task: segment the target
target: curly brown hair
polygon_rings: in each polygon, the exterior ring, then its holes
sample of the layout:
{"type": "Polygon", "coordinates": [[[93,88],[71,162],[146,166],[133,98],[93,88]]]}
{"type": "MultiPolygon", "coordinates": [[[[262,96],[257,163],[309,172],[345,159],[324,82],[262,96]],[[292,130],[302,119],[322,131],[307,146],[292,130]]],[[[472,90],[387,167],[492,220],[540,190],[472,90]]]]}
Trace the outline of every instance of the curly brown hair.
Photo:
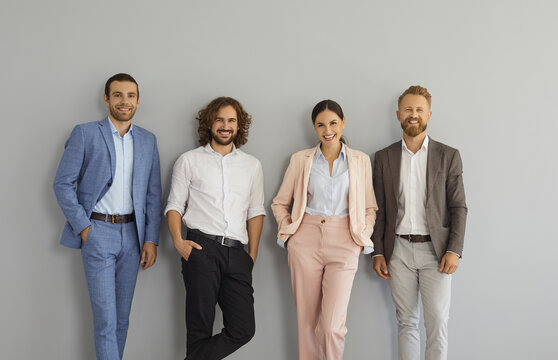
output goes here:
{"type": "Polygon", "coordinates": [[[233,144],[238,148],[246,143],[252,118],[243,108],[241,104],[236,99],[229,97],[218,97],[210,102],[206,107],[199,111],[196,118],[199,122],[198,131],[200,145],[204,146],[210,142],[212,138],[211,129],[216,118],[218,112],[222,107],[231,106],[235,109],[237,116],[238,131],[233,144]]]}

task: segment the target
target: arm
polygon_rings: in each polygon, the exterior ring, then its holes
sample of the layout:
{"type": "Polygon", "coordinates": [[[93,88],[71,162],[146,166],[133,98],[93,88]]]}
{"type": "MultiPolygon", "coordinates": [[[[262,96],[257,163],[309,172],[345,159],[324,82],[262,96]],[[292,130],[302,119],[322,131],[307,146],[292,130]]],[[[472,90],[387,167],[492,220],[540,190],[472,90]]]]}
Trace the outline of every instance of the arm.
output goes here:
{"type": "Polygon", "coordinates": [[[378,207],[374,191],[372,177],[372,172],[370,160],[366,155],[367,159],[365,162],[365,204],[366,208],[365,213],[365,233],[369,235],[366,236],[371,236],[373,232],[376,218],[376,214],[378,207]]]}
{"type": "Polygon", "coordinates": [[[175,248],[180,255],[187,261],[191,253],[193,247],[198,250],[202,250],[202,247],[198,244],[192,241],[188,240],[184,240],[181,233],[182,227],[182,217],[180,213],[175,210],[171,210],[167,212],[167,222],[168,226],[175,248]]]}
{"type": "Polygon", "coordinates": [[[159,235],[161,218],[161,192],[160,163],[156,139],[154,139],[154,143],[153,154],[150,173],[147,188],[146,200],[145,229],[145,240],[142,248],[142,252],[140,262],[144,271],[149,268],[155,263],[157,255],[157,247],[159,239],[159,235]]]}
{"type": "Polygon", "coordinates": [[[263,225],[263,216],[265,215],[264,200],[264,192],[263,171],[259,160],[257,163],[256,169],[253,175],[250,193],[250,202],[247,214],[247,227],[248,237],[249,253],[255,263],[257,257],[260,238],[263,225]]]}
{"type": "Polygon", "coordinates": [[[85,147],[83,133],[79,124],[73,130],[65,145],[65,149],[63,154],[54,180],[53,187],[57,200],[74,234],[77,235],[87,228],[85,235],[90,225],[90,221],[83,206],[78,201],[75,182],[79,182],[85,154],[85,147]]]}
{"type": "Polygon", "coordinates": [[[171,185],[168,201],[165,211],[168,226],[175,248],[180,255],[187,261],[193,248],[200,250],[203,248],[200,245],[192,241],[182,239],[182,217],[185,211],[186,205],[189,195],[189,189],[191,178],[191,173],[189,163],[184,155],[178,158],[174,165],[173,169],[171,185]]]}
{"type": "Polygon", "coordinates": [[[371,256],[384,255],[384,249],[383,245],[385,226],[385,192],[383,180],[383,174],[381,160],[379,159],[380,155],[377,153],[374,160],[373,179],[373,186],[378,208],[375,221],[374,228],[371,239],[373,241],[375,250],[371,256]]]}
{"type": "Polygon", "coordinates": [[[251,218],[247,221],[248,242],[249,248],[249,253],[255,263],[257,257],[260,238],[263,226],[263,215],[259,215],[251,218]]]}
{"type": "Polygon", "coordinates": [[[458,151],[456,150],[452,158],[448,172],[448,176],[446,184],[446,200],[450,218],[449,224],[450,228],[447,250],[461,257],[463,248],[466,220],[468,210],[466,205],[465,194],[462,175],[462,162],[458,151]]]}
{"type": "Polygon", "coordinates": [[[375,246],[375,250],[372,254],[373,259],[373,268],[377,275],[382,278],[387,279],[390,277],[387,267],[387,264],[384,256],[384,252],[383,244],[385,228],[385,191],[383,181],[382,165],[379,158],[379,154],[377,153],[374,160],[373,181],[373,186],[376,198],[378,209],[376,213],[376,219],[373,233],[371,238],[375,246]]]}
{"type": "Polygon", "coordinates": [[[290,213],[288,212],[291,205],[294,194],[294,189],[296,178],[296,167],[294,163],[294,155],[292,155],[288,167],[284,175],[283,181],[277,194],[273,200],[271,207],[275,218],[278,224],[279,231],[284,226],[292,222],[290,213]]]}

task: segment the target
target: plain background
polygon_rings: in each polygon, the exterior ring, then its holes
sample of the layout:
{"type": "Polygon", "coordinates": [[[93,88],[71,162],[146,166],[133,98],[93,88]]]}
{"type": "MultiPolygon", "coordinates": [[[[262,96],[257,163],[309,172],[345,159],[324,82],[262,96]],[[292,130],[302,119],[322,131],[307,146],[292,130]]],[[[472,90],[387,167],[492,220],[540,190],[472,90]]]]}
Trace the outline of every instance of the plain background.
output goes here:
{"type": "MultiPolygon", "coordinates": [[[[557,359],[558,285],[555,259],[558,252],[556,229],[558,176],[555,139],[558,129],[558,29],[556,1],[247,1],[26,1],[2,0],[0,4],[0,119],[2,123],[1,160],[1,234],[0,359],[94,359],[91,311],[79,252],[58,245],[64,219],[53,194],[51,185],[65,142],[75,124],[100,120],[107,114],[102,100],[104,81],[116,72],[129,72],[140,82],[141,102],[134,121],[157,135],[160,153],[165,204],[174,160],[183,152],[197,147],[195,113],[217,95],[237,97],[254,117],[248,142],[242,149],[260,158],[265,173],[266,217],[254,277],[257,335],[230,359],[296,359],[296,319],[285,252],[275,245],[276,225],[269,206],[281,182],[291,152],[316,145],[309,112],[318,101],[331,97],[343,105],[347,118],[345,134],[352,147],[370,154],[400,139],[402,133],[395,117],[396,97],[411,84],[422,84],[433,94],[433,115],[427,132],[434,138],[461,150],[469,211],[464,257],[453,281],[449,359],[557,359]]],[[[139,274],[125,355],[129,359],[182,359],[185,351],[184,293],[179,260],[163,222],[158,260],[154,268],[139,274]]],[[[353,289],[347,324],[345,359],[394,359],[396,355],[396,321],[387,283],[372,273],[370,258],[362,256],[353,289]]]]}

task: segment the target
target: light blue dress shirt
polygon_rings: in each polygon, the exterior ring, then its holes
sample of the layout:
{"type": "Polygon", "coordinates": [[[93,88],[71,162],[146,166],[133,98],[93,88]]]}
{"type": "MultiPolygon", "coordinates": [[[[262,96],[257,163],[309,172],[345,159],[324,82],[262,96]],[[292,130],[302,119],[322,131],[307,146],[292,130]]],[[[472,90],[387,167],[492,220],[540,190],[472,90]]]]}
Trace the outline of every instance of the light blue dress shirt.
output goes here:
{"type": "Polygon", "coordinates": [[[319,215],[325,218],[332,216],[343,218],[349,216],[348,205],[349,179],[348,164],[344,144],[342,144],[341,150],[337,159],[334,160],[331,175],[329,169],[329,163],[325,158],[319,146],[314,157],[310,174],[307,192],[307,205],[305,212],[311,215],[319,215]]]}
{"type": "MultiPolygon", "coordinates": [[[[307,205],[305,212],[311,215],[319,215],[325,218],[332,216],[345,217],[349,216],[348,203],[349,181],[348,162],[346,154],[345,145],[343,144],[338,158],[334,160],[331,175],[329,171],[329,163],[325,158],[319,146],[313,159],[307,192],[307,205]]],[[[369,254],[373,252],[373,247],[363,247],[363,254],[369,254]]],[[[286,243],[277,238],[277,244],[285,248],[286,243]]]]}
{"type": "Polygon", "coordinates": [[[130,214],[134,212],[132,196],[133,154],[133,123],[127,133],[122,138],[109,118],[110,127],[115,147],[116,168],[115,175],[112,184],[107,192],[96,204],[93,211],[104,214],[130,214]]]}

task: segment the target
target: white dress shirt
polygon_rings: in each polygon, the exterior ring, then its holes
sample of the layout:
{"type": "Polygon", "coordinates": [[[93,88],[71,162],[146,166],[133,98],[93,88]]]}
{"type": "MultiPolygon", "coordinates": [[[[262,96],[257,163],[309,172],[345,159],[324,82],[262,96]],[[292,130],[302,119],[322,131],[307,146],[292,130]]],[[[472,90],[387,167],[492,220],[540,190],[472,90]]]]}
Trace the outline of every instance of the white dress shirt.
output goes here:
{"type": "Polygon", "coordinates": [[[402,148],[399,189],[396,234],[403,235],[413,234],[414,235],[429,235],[428,226],[426,216],[426,195],[427,189],[426,182],[427,162],[429,138],[430,137],[426,136],[420,149],[415,154],[408,149],[404,139],[402,141],[402,148]]]}
{"type": "Polygon", "coordinates": [[[208,145],[183,153],[174,164],[171,187],[165,212],[165,216],[172,209],[182,214],[183,223],[190,229],[197,229],[207,234],[222,236],[238,240],[245,244],[249,243],[246,225],[247,220],[259,215],[265,215],[264,202],[263,173],[260,162],[254,157],[245,153],[234,147],[232,152],[224,156],[216,152],[208,145]]]}
{"type": "Polygon", "coordinates": [[[105,214],[120,214],[122,215],[134,213],[132,194],[132,185],[134,150],[133,147],[133,123],[122,138],[110,118],[109,123],[114,142],[115,150],[116,167],[115,174],[112,184],[103,197],[98,201],[93,210],[95,212],[105,214]]]}

